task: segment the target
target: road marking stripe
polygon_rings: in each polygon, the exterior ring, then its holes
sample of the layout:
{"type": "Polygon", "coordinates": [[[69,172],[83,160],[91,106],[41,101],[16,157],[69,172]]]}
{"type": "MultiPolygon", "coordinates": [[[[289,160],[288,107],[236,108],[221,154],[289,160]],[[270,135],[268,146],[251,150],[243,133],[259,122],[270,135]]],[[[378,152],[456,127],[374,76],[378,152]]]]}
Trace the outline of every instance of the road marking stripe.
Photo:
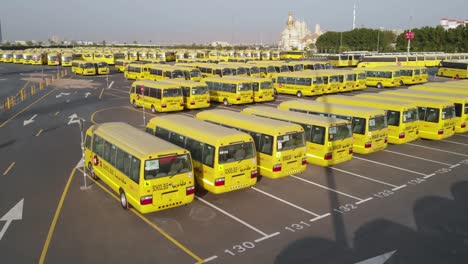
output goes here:
{"type": "Polygon", "coordinates": [[[352,175],[358,177],[362,178],[379,183],[381,183],[381,184],[393,187],[398,187],[395,185],[391,184],[374,179],[370,178],[354,173],[343,170],[334,167],[330,167],[330,165],[328,168],[335,170],[352,175]]]}
{"type": "Polygon", "coordinates": [[[449,167],[451,168],[452,169],[461,165],[462,164],[456,164],[449,167]]]}
{"type": "Polygon", "coordinates": [[[260,103],[263,105],[267,105],[275,107],[279,106],[277,104],[267,103],[260,103]]]}
{"type": "Polygon", "coordinates": [[[388,167],[404,171],[419,175],[424,176],[426,176],[426,174],[410,170],[394,166],[383,163],[362,158],[354,156],[353,158],[359,159],[362,160],[373,163],[388,167]]]}
{"type": "Polygon", "coordinates": [[[365,202],[369,201],[373,199],[374,198],[370,197],[369,198],[359,201],[355,203],[356,205],[361,204],[365,202]]]}
{"type": "Polygon", "coordinates": [[[15,162],[12,162],[6,170],[4,171],[3,176],[7,175],[10,170],[12,169],[15,164],[15,162]]]}
{"type": "Polygon", "coordinates": [[[32,106],[38,102],[42,100],[56,90],[58,88],[55,88],[53,89],[44,95],[40,98],[35,101],[17,113],[0,125],[0,128],[4,127],[5,125],[22,113],[27,110],[32,106]]]}
{"type": "Polygon", "coordinates": [[[396,191],[403,188],[407,187],[406,183],[405,185],[402,185],[392,189],[392,191],[396,191]]]}
{"type": "Polygon", "coordinates": [[[258,233],[264,237],[268,236],[267,234],[249,224],[233,215],[214,205],[197,196],[195,196],[195,198],[209,206],[215,209],[234,220],[240,223],[254,231],[258,233]]]}
{"type": "Polygon", "coordinates": [[[270,197],[286,204],[297,209],[314,216],[316,217],[320,216],[319,215],[308,210],[291,203],[273,195],[261,190],[254,187],[252,187],[250,188],[256,191],[261,193],[270,197]]]}
{"type": "Polygon", "coordinates": [[[454,136],[458,136],[468,138],[468,135],[459,134],[455,134],[454,136]]]}
{"type": "Polygon", "coordinates": [[[363,200],[363,199],[341,192],[327,187],[304,179],[296,176],[294,175],[289,176],[297,179],[308,183],[328,190],[334,192],[351,198],[359,201],[363,200]]]}
{"type": "MultiPolygon", "coordinates": [[[[215,256],[210,257],[203,260],[202,261],[201,263],[206,263],[211,261],[219,257],[215,255],[215,256]]],[[[201,262],[196,262],[199,263],[201,262]]]]}
{"type": "Polygon", "coordinates": [[[113,86],[114,82],[115,81],[112,81],[107,88],[109,89],[113,86]]]}
{"type": "Polygon", "coordinates": [[[91,114],[90,121],[94,124],[98,124],[98,123],[94,121],[95,114],[96,114],[103,111],[114,109],[121,108],[121,109],[125,109],[127,107],[118,106],[116,107],[110,107],[101,109],[96,111],[91,114]]]}
{"type": "Polygon", "coordinates": [[[442,162],[432,160],[415,156],[406,154],[393,151],[388,150],[384,150],[382,151],[387,152],[399,155],[410,157],[416,159],[427,161],[439,164],[448,166],[452,166],[454,164],[450,164],[442,162]]]}
{"type": "Polygon", "coordinates": [[[43,129],[40,129],[36,135],[37,138],[43,131],[43,129]]]}
{"type": "Polygon", "coordinates": [[[101,92],[98,98],[100,100],[101,100],[104,93],[104,90],[106,89],[102,88],[101,92]]]}
{"type": "Polygon", "coordinates": [[[258,243],[267,239],[271,238],[280,234],[280,232],[276,232],[276,233],[271,234],[267,236],[262,237],[258,239],[254,240],[254,242],[258,243]]]}
{"type": "Polygon", "coordinates": [[[419,147],[433,150],[447,153],[461,156],[468,157],[468,155],[466,154],[459,153],[455,152],[449,151],[433,148],[420,145],[411,143],[406,143],[406,145],[410,145],[419,147]]]}
{"type": "Polygon", "coordinates": [[[454,144],[465,146],[468,146],[468,144],[464,143],[457,142],[453,141],[445,140],[440,140],[440,141],[449,143],[454,144]]]}
{"type": "Polygon", "coordinates": [[[58,115],[60,111],[58,111],[53,115],[56,116],[58,115]]]}
{"type": "MultiPolygon", "coordinates": [[[[140,213],[133,208],[130,208],[129,210],[161,234],[186,253],[191,256],[199,262],[200,262],[204,261],[194,253],[188,249],[175,239],[155,224],[149,220],[140,213]]],[[[92,180],[94,184],[98,186],[112,197],[118,201],[120,201],[118,197],[101,184],[93,179],[88,175],[88,178],[92,180]]],[[[81,172],[82,172],[82,169],[77,169],[81,172]]]]}
{"type": "Polygon", "coordinates": [[[327,217],[331,215],[330,213],[326,213],[326,214],[319,216],[315,218],[309,220],[310,222],[314,222],[326,217],[327,217]]]}
{"type": "Polygon", "coordinates": [[[40,257],[39,264],[43,264],[45,260],[48,250],[57,222],[59,216],[62,209],[63,204],[68,192],[71,182],[75,173],[76,169],[74,168],[71,173],[63,191],[58,205],[48,232],[46,240],[40,257]]]}
{"type": "Polygon", "coordinates": [[[429,175],[427,175],[423,178],[426,179],[432,177],[436,175],[437,174],[433,173],[429,175]]]}

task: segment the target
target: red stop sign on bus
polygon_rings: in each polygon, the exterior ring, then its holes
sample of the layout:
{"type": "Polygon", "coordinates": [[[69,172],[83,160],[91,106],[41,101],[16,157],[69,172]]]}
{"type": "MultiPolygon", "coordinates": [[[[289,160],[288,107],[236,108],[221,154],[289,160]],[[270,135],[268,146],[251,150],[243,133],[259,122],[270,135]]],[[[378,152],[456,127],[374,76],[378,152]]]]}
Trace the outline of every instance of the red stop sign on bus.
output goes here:
{"type": "Polygon", "coordinates": [[[141,94],[144,94],[144,86],[143,86],[139,89],[141,90],[141,94]]]}
{"type": "Polygon", "coordinates": [[[414,39],[414,32],[408,31],[410,32],[406,32],[405,35],[406,39],[414,39]]]}

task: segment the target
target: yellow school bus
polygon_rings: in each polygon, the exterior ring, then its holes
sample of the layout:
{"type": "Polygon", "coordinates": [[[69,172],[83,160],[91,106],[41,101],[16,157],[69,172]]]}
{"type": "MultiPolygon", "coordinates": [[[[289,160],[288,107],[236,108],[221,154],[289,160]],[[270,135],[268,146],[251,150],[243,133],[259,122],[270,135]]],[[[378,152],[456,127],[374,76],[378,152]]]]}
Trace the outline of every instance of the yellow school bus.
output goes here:
{"type": "Polygon", "coordinates": [[[280,56],[280,51],[276,50],[275,50],[271,52],[271,60],[275,61],[279,61],[281,59],[280,56]]]}
{"type": "Polygon", "coordinates": [[[387,67],[388,69],[392,68],[400,71],[401,84],[404,85],[408,85],[419,84],[424,83],[428,81],[427,70],[425,67],[413,66],[395,66],[391,67],[387,67]]]}
{"type": "Polygon", "coordinates": [[[116,60],[115,61],[115,69],[120,72],[124,72],[126,67],[127,67],[128,64],[132,63],[132,61],[125,59],[118,59],[116,60]]]}
{"type": "Polygon", "coordinates": [[[344,83],[344,76],[333,70],[318,70],[316,71],[306,71],[309,72],[313,72],[322,78],[324,87],[323,89],[323,93],[326,94],[339,93],[344,83]]]}
{"type": "Polygon", "coordinates": [[[242,64],[245,69],[247,70],[248,74],[248,76],[253,77],[262,77],[261,74],[259,67],[254,64],[250,64],[244,63],[246,64],[242,64]]]}
{"type": "Polygon", "coordinates": [[[280,59],[283,60],[297,60],[304,59],[305,54],[304,51],[280,51],[280,59]]]}
{"type": "Polygon", "coordinates": [[[227,110],[208,110],[197,113],[196,118],[202,120],[227,127],[236,129],[249,134],[254,140],[257,152],[258,172],[263,176],[270,178],[279,178],[303,172],[306,168],[307,162],[303,128],[298,125],[276,120],[244,114],[227,110]]]}
{"type": "Polygon", "coordinates": [[[327,96],[318,98],[317,101],[330,103],[334,103],[355,106],[364,106],[384,110],[386,113],[386,117],[388,129],[388,142],[391,144],[404,144],[418,139],[418,131],[419,123],[417,106],[415,104],[408,102],[404,102],[388,99],[378,99],[355,96],[350,96],[335,95],[331,96],[327,96]]]}
{"type": "Polygon", "coordinates": [[[102,61],[108,64],[109,65],[114,65],[115,63],[115,58],[113,53],[109,51],[104,51],[103,54],[103,56],[101,60],[99,61],[102,61]]]}
{"type": "Polygon", "coordinates": [[[271,80],[264,78],[242,77],[244,76],[237,76],[233,77],[229,77],[230,79],[235,80],[241,80],[245,82],[252,83],[253,95],[253,101],[256,102],[262,102],[271,101],[275,100],[273,84],[271,80]]]}
{"type": "Polygon", "coordinates": [[[448,77],[458,79],[464,79],[468,78],[468,61],[443,61],[440,63],[440,67],[437,74],[439,76],[448,77]]]}
{"type": "Polygon", "coordinates": [[[73,57],[72,53],[65,53],[61,55],[61,65],[64,67],[71,67],[73,59],[73,57]]]}
{"type": "Polygon", "coordinates": [[[444,100],[449,101],[453,103],[455,107],[455,133],[463,133],[468,132],[468,127],[465,125],[468,121],[468,94],[457,94],[434,92],[428,91],[414,90],[402,89],[400,90],[389,91],[388,94],[397,95],[407,95],[413,97],[417,97],[435,99],[444,100]]]}
{"type": "Polygon", "coordinates": [[[32,64],[33,62],[32,53],[28,52],[26,52],[22,54],[23,58],[22,63],[25,64],[32,64]]]}
{"type": "Polygon", "coordinates": [[[233,104],[245,104],[253,102],[253,85],[251,81],[246,81],[238,78],[228,77],[211,77],[203,79],[203,80],[207,85],[210,92],[210,100],[217,102],[222,102],[225,106],[233,104]]]}
{"type": "Polygon", "coordinates": [[[101,61],[90,61],[90,62],[94,63],[96,69],[96,73],[99,75],[105,75],[110,73],[109,65],[105,62],[101,61]]]}
{"type": "Polygon", "coordinates": [[[228,68],[231,70],[233,76],[248,76],[248,71],[244,64],[232,63],[220,63],[217,65],[228,68]]]}
{"type": "Polygon", "coordinates": [[[94,179],[101,179],[114,192],[119,194],[122,207],[127,210],[130,206],[142,213],[148,213],[179,206],[187,204],[193,201],[195,191],[191,156],[188,151],[144,132],[125,123],[119,123],[115,122],[96,125],[91,126],[86,132],[85,145],[85,165],[94,179]]]}
{"type": "Polygon", "coordinates": [[[337,55],[331,55],[326,58],[330,61],[330,62],[332,66],[337,67],[353,67],[357,66],[362,55],[358,54],[339,54],[337,55]]]}
{"type": "Polygon", "coordinates": [[[20,51],[15,51],[15,53],[13,55],[13,63],[18,64],[22,64],[24,59],[23,58],[23,53],[20,51]]]}
{"type": "Polygon", "coordinates": [[[138,51],[134,50],[132,50],[128,52],[128,59],[132,61],[138,61],[139,59],[138,51]]]}
{"type": "Polygon", "coordinates": [[[356,73],[351,70],[321,70],[317,71],[317,72],[323,75],[329,74],[328,75],[330,80],[332,81],[337,75],[338,91],[339,92],[347,92],[355,90],[355,88],[357,84],[357,73],[356,73]]]}
{"type": "Polygon", "coordinates": [[[13,61],[13,53],[11,52],[5,52],[1,53],[0,51],[1,56],[0,57],[1,61],[5,63],[12,63],[13,61]]]}
{"type": "Polygon", "coordinates": [[[388,135],[388,130],[385,113],[383,110],[364,107],[351,106],[339,104],[333,104],[321,102],[305,100],[294,100],[281,103],[277,108],[291,111],[323,116],[345,119],[351,121],[354,140],[353,143],[353,151],[360,154],[366,154],[382,150],[387,147],[388,135]]]}
{"type": "Polygon", "coordinates": [[[203,77],[210,77],[217,76],[221,77],[226,76],[233,75],[232,71],[229,67],[221,65],[210,63],[197,63],[196,66],[201,72],[203,77]]]}
{"type": "Polygon", "coordinates": [[[175,53],[172,51],[158,51],[157,54],[157,59],[166,62],[174,62],[175,60],[175,53]]]}
{"type": "Polygon", "coordinates": [[[208,88],[205,83],[185,80],[171,79],[173,80],[166,80],[160,81],[165,83],[178,85],[182,90],[183,95],[184,99],[184,105],[186,109],[195,109],[206,108],[210,107],[210,96],[208,88]]]}
{"type": "Polygon", "coordinates": [[[263,106],[255,106],[243,109],[242,113],[254,115],[288,122],[297,124],[303,127],[305,134],[305,138],[307,153],[306,153],[308,163],[324,166],[335,165],[350,160],[353,153],[353,142],[351,122],[347,120],[325,117],[311,115],[263,106]]]}
{"type": "Polygon", "coordinates": [[[268,60],[266,61],[271,60],[271,52],[267,50],[265,50],[261,52],[261,60],[263,61],[268,60]]]}
{"type": "Polygon", "coordinates": [[[366,88],[367,88],[366,81],[367,83],[367,78],[366,73],[363,69],[359,68],[356,68],[352,70],[355,71],[357,75],[357,80],[355,85],[354,90],[362,90],[366,88]]]}
{"type": "Polygon", "coordinates": [[[94,59],[94,55],[93,52],[83,52],[82,55],[82,59],[86,61],[90,61],[94,59]]]}
{"type": "Polygon", "coordinates": [[[95,65],[94,64],[92,61],[73,61],[72,64],[72,72],[79,75],[90,76],[95,75],[97,74],[95,65]]]}
{"type": "Polygon", "coordinates": [[[186,66],[176,65],[174,68],[179,70],[183,72],[185,77],[185,80],[189,80],[198,82],[202,80],[202,76],[201,71],[197,68],[186,66]]]}
{"type": "Polygon", "coordinates": [[[400,74],[400,70],[396,69],[393,67],[376,67],[372,68],[366,69],[366,86],[374,86],[380,89],[382,88],[395,87],[403,85],[400,74]]]}
{"type": "Polygon", "coordinates": [[[36,52],[32,54],[32,65],[47,65],[47,57],[44,53],[36,52]]]}
{"type": "Polygon", "coordinates": [[[385,92],[381,93],[368,93],[360,95],[360,96],[373,98],[388,99],[414,103],[418,106],[419,128],[419,137],[424,139],[439,140],[447,138],[454,134],[455,126],[455,112],[454,105],[449,101],[415,97],[409,96],[385,94],[385,92]]]}
{"type": "Polygon", "coordinates": [[[151,110],[152,113],[163,112],[182,111],[184,108],[184,102],[182,90],[178,85],[161,82],[157,82],[149,80],[145,80],[141,81],[135,81],[132,85],[130,92],[130,103],[135,107],[144,107],[151,110]]]}
{"type": "Polygon", "coordinates": [[[184,80],[186,79],[184,71],[180,68],[169,65],[161,64],[147,64],[146,66],[147,70],[146,79],[155,81],[169,79],[177,79],[184,80]]]}
{"type": "Polygon", "coordinates": [[[124,72],[124,76],[128,81],[128,79],[139,80],[144,80],[148,78],[148,68],[147,64],[133,63],[129,63],[125,68],[124,72]]]}
{"type": "Polygon", "coordinates": [[[245,133],[209,123],[193,118],[178,114],[167,116],[160,116],[151,119],[147,126],[147,132],[157,137],[170,142],[183,148],[188,150],[192,155],[195,178],[198,185],[211,193],[218,194],[247,188],[256,184],[257,180],[257,166],[255,146],[252,137],[245,133]]]}
{"type": "Polygon", "coordinates": [[[278,73],[274,80],[274,84],[275,92],[281,94],[293,94],[299,97],[320,95],[324,93],[325,86],[324,84],[323,77],[315,71],[301,71],[299,72],[292,72],[278,73]]]}

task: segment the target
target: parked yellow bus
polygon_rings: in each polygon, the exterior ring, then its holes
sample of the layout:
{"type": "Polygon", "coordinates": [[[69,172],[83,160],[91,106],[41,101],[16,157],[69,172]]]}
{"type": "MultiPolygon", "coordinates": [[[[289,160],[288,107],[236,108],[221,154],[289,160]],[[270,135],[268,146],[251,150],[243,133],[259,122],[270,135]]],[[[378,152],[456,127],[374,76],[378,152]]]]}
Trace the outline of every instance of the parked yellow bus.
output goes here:
{"type": "Polygon", "coordinates": [[[354,140],[353,143],[353,151],[360,154],[366,154],[382,150],[387,147],[388,135],[388,130],[385,113],[383,110],[364,107],[351,106],[339,104],[332,104],[321,102],[305,100],[294,100],[284,102],[278,105],[278,108],[291,111],[336,118],[345,119],[351,121],[354,140]]]}
{"type": "Polygon", "coordinates": [[[116,60],[115,61],[115,69],[120,72],[124,72],[126,67],[127,67],[128,64],[132,63],[132,61],[125,59],[118,59],[116,60]]]}
{"type": "Polygon", "coordinates": [[[196,118],[202,120],[227,127],[236,129],[249,134],[254,140],[257,152],[258,172],[263,176],[270,178],[279,178],[303,172],[306,168],[307,162],[303,128],[298,125],[276,120],[267,119],[262,117],[247,115],[240,113],[227,110],[208,110],[197,113],[196,118]]]}
{"type": "Polygon", "coordinates": [[[253,95],[253,101],[256,102],[264,102],[271,101],[275,100],[273,84],[271,80],[264,78],[242,77],[244,76],[236,76],[234,77],[228,77],[231,79],[236,79],[251,83],[252,83],[253,95]]]}
{"type": "Polygon", "coordinates": [[[32,53],[32,65],[47,65],[47,56],[43,53],[36,52],[38,53],[32,53]]]}
{"type": "Polygon", "coordinates": [[[297,60],[304,59],[305,53],[302,51],[280,51],[280,60],[297,60]]]}
{"type": "Polygon", "coordinates": [[[366,69],[366,86],[374,86],[380,89],[382,88],[395,87],[399,86],[403,84],[399,70],[392,67],[375,67],[366,69]]]}
{"type": "Polygon", "coordinates": [[[182,71],[183,72],[185,76],[185,80],[189,80],[198,82],[202,80],[202,76],[201,71],[197,68],[186,66],[177,65],[175,68],[182,71]]]}
{"type": "Polygon", "coordinates": [[[124,72],[124,76],[128,81],[128,79],[137,80],[143,80],[147,79],[148,71],[148,69],[147,64],[133,63],[129,63],[125,68],[124,72]]]}
{"type": "Polygon", "coordinates": [[[267,50],[265,50],[261,52],[261,60],[265,61],[265,60],[269,61],[267,60],[271,60],[271,52],[267,50]]]}
{"type": "Polygon", "coordinates": [[[463,133],[468,132],[468,128],[466,125],[468,121],[468,94],[460,94],[442,93],[427,91],[415,90],[401,89],[399,90],[389,91],[388,94],[395,95],[407,95],[413,97],[417,97],[434,99],[443,100],[449,101],[453,103],[455,107],[455,133],[463,133]]]}
{"type": "Polygon", "coordinates": [[[4,52],[3,55],[0,51],[0,58],[2,62],[7,63],[13,63],[13,53],[11,52],[4,52]]]}
{"type": "Polygon", "coordinates": [[[221,77],[226,76],[233,75],[232,70],[228,67],[221,65],[209,63],[197,63],[196,66],[201,72],[203,77],[210,77],[217,76],[221,77]]]}
{"type": "Polygon", "coordinates": [[[314,71],[302,71],[298,72],[292,72],[278,73],[274,81],[275,93],[284,94],[293,94],[299,97],[320,95],[324,93],[325,86],[323,78],[320,74],[314,71]]]}
{"type": "Polygon", "coordinates": [[[364,70],[360,68],[356,68],[352,70],[355,71],[357,75],[357,80],[355,85],[354,90],[362,90],[366,88],[367,88],[366,82],[367,84],[367,78],[365,70],[364,70]]]}
{"type": "Polygon", "coordinates": [[[353,153],[353,142],[351,122],[347,120],[325,117],[311,115],[263,106],[255,106],[243,109],[242,113],[254,115],[288,122],[297,124],[303,127],[305,134],[305,138],[307,153],[306,153],[308,163],[324,166],[335,165],[350,160],[353,153]]]}
{"type": "Polygon", "coordinates": [[[13,63],[18,64],[22,64],[24,59],[23,58],[23,53],[21,52],[15,51],[15,53],[13,55],[13,63]]]}
{"type": "Polygon", "coordinates": [[[146,65],[147,73],[145,79],[156,81],[160,80],[171,79],[176,79],[185,80],[185,75],[184,71],[179,68],[170,65],[160,64],[148,64],[146,65]]]}
{"type": "Polygon", "coordinates": [[[115,63],[115,58],[113,53],[109,51],[105,51],[104,53],[103,51],[103,58],[100,60],[108,64],[109,65],[114,65],[115,63]]]}
{"type": "Polygon", "coordinates": [[[93,52],[86,52],[82,53],[82,59],[86,61],[90,61],[94,59],[94,57],[93,52]]]}
{"type": "Polygon", "coordinates": [[[158,51],[157,54],[157,59],[166,62],[174,62],[175,60],[175,53],[172,51],[158,51]]]}
{"type": "Polygon", "coordinates": [[[231,71],[233,76],[243,76],[247,77],[248,75],[248,71],[245,65],[234,63],[219,63],[218,66],[229,68],[231,71]]]}
{"type": "Polygon", "coordinates": [[[337,55],[333,55],[327,56],[327,58],[330,62],[332,66],[337,67],[356,67],[359,62],[361,55],[345,54],[339,54],[337,55]]]}
{"type": "Polygon", "coordinates": [[[32,53],[26,52],[22,54],[23,58],[22,63],[25,64],[32,64],[33,62],[32,53]]]}
{"type": "Polygon", "coordinates": [[[90,62],[94,63],[96,70],[96,74],[101,75],[106,75],[110,73],[109,65],[105,62],[101,61],[92,61],[90,62]]]}
{"type": "Polygon", "coordinates": [[[418,139],[418,130],[419,124],[418,113],[418,109],[416,105],[412,103],[394,100],[390,97],[389,99],[382,99],[368,98],[356,96],[350,96],[334,95],[332,96],[328,96],[317,98],[317,101],[355,106],[366,106],[372,108],[380,109],[385,111],[388,129],[388,142],[391,144],[404,144],[418,139]]]}
{"type": "Polygon", "coordinates": [[[333,70],[318,70],[316,71],[305,71],[308,72],[313,72],[322,78],[324,87],[323,89],[323,93],[326,94],[339,93],[344,83],[344,76],[333,70]]]}
{"type": "Polygon", "coordinates": [[[400,96],[381,93],[366,93],[359,96],[382,99],[391,99],[406,102],[410,102],[415,104],[418,106],[419,128],[419,137],[424,139],[439,140],[444,139],[453,135],[455,128],[455,111],[454,106],[451,102],[442,100],[404,96],[400,96]]]}
{"type": "Polygon", "coordinates": [[[132,85],[130,92],[130,103],[135,107],[144,107],[151,110],[152,113],[163,112],[182,111],[184,108],[184,102],[182,90],[179,85],[161,82],[157,82],[149,80],[145,80],[141,81],[135,81],[132,85]]]}
{"type": "MultiPolygon", "coordinates": [[[[320,71],[316,71],[322,75],[322,76],[328,74],[330,80],[332,80],[334,76],[338,76],[338,92],[347,92],[355,90],[355,88],[358,82],[357,79],[357,73],[356,73],[351,70],[318,70],[320,71]]],[[[329,85],[333,86],[332,84],[329,85]]]]}
{"type": "Polygon", "coordinates": [[[203,80],[207,85],[210,92],[210,100],[217,102],[222,102],[225,106],[233,104],[245,104],[253,102],[253,83],[250,81],[246,81],[238,78],[226,77],[210,77],[203,80]]]}
{"type": "Polygon", "coordinates": [[[439,76],[448,77],[458,79],[464,79],[468,78],[468,61],[443,61],[440,63],[440,67],[437,74],[439,76]]]}
{"type": "Polygon", "coordinates": [[[112,191],[119,193],[121,206],[126,210],[131,206],[141,213],[148,213],[179,206],[193,202],[195,190],[195,182],[193,176],[192,160],[189,152],[177,146],[150,135],[125,123],[105,123],[91,126],[86,132],[85,145],[85,163],[93,178],[100,179],[109,186],[112,191]]]}
{"type": "Polygon", "coordinates": [[[276,50],[275,50],[271,52],[271,60],[275,61],[279,61],[281,59],[280,56],[280,51],[276,50]]]}
{"type": "Polygon", "coordinates": [[[147,132],[157,137],[170,142],[183,148],[189,150],[192,156],[195,178],[198,185],[211,193],[218,194],[247,188],[256,184],[258,176],[255,146],[252,137],[245,133],[206,122],[193,118],[182,115],[175,115],[155,117],[151,119],[147,126],[147,132]]]}
{"type": "Polygon", "coordinates": [[[78,60],[80,61],[72,61],[72,72],[79,75],[88,76],[96,75],[97,74],[95,65],[94,64],[92,61],[84,61],[78,60]]]}
{"type": "Polygon", "coordinates": [[[206,108],[210,107],[210,96],[209,92],[208,87],[205,83],[192,81],[172,79],[173,80],[164,80],[161,82],[178,85],[182,90],[183,95],[184,99],[184,104],[185,108],[190,109],[195,109],[206,108]]]}
{"type": "Polygon", "coordinates": [[[73,59],[73,57],[72,53],[65,53],[61,55],[61,65],[64,67],[71,67],[73,59]]]}

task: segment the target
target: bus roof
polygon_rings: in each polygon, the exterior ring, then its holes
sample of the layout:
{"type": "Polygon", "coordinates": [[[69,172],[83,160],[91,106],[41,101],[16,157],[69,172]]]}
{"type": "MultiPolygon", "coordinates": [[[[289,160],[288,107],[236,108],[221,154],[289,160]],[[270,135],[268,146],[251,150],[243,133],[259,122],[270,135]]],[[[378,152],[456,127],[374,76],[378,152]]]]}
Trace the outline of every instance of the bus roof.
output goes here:
{"type": "Polygon", "coordinates": [[[277,76],[280,77],[286,76],[287,77],[313,77],[318,76],[322,73],[320,71],[312,70],[304,70],[304,71],[286,72],[278,73],[277,76]]]}
{"type": "Polygon", "coordinates": [[[192,81],[188,80],[174,79],[165,79],[157,82],[162,82],[170,84],[183,85],[190,87],[202,87],[200,86],[206,87],[206,84],[202,82],[192,81]]]}
{"type": "Polygon", "coordinates": [[[156,88],[178,88],[180,87],[176,84],[173,84],[165,82],[148,80],[138,80],[134,82],[133,82],[132,86],[140,85],[145,87],[156,88]]]}
{"type": "Polygon", "coordinates": [[[172,129],[176,128],[183,131],[187,132],[188,136],[198,140],[202,139],[204,142],[209,143],[214,145],[218,143],[219,145],[219,140],[222,139],[235,140],[232,142],[238,141],[239,138],[246,137],[251,138],[248,134],[238,131],[234,129],[228,128],[210,123],[197,119],[190,117],[178,114],[171,114],[173,115],[160,116],[152,118],[149,122],[147,126],[152,127],[161,125],[168,129],[172,129]]]}
{"type": "Polygon", "coordinates": [[[243,109],[243,112],[247,113],[256,114],[270,118],[276,119],[287,120],[296,123],[315,125],[320,125],[326,127],[346,123],[351,123],[348,120],[329,117],[325,117],[316,115],[311,115],[303,113],[289,111],[275,108],[266,106],[254,106],[243,109]]]}
{"type": "Polygon", "coordinates": [[[396,89],[398,90],[387,91],[390,92],[394,92],[391,94],[406,94],[410,96],[414,95],[415,96],[421,95],[430,97],[430,98],[442,100],[449,100],[454,101],[452,100],[468,101],[468,94],[444,93],[443,91],[439,92],[428,91],[416,90],[400,89],[396,89]]]}
{"type": "Polygon", "coordinates": [[[383,97],[388,98],[389,96],[396,97],[393,99],[400,100],[404,100],[412,102],[416,102],[417,101],[427,103],[433,105],[437,105],[440,107],[442,106],[453,105],[453,103],[449,101],[445,100],[432,99],[428,98],[415,97],[402,95],[398,95],[390,94],[386,92],[379,92],[381,93],[371,94],[366,94],[366,96],[375,97],[383,97]]]}
{"type": "Polygon", "coordinates": [[[122,122],[113,122],[109,123],[105,123],[92,126],[93,133],[94,132],[118,146],[126,151],[132,152],[128,154],[134,155],[141,159],[145,159],[150,155],[161,152],[181,152],[183,149],[175,145],[160,139],[156,138],[145,132],[127,124],[122,122]]]}
{"type": "MultiPolygon", "coordinates": [[[[374,99],[376,98],[363,97],[359,95],[354,96],[336,95],[333,95],[329,96],[322,96],[320,100],[325,100],[321,102],[327,102],[328,97],[329,98],[336,98],[340,100],[353,101],[353,100],[357,101],[362,102],[363,106],[366,102],[367,103],[375,105],[379,104],[380,106],[390,107],[385,110],[389,110],[396,108],[415,108],[416,106],[414,103],[398,101],[397,100],[393,100],[390,98],[384,98],[374,99]]],[[[380,110],[380,107],[370,107],[373,108],[379,108],[380,110]]]]}
{"type": "Polygon", "coordinates": [[[366,117],[380,115],[384,114],[383,110],[372,108],[357,106],[352,106],[340,104],[331,103],[327,103],[315,101],[299,99],[300,100],[294,100],[286,101],[281,103],[278,108],[289,107],[287,108],[294,107],[299,107],[304,106],[304,108],[308,109],[310,108],[319,109],[324,112],[328,112],[333,109],[334,110],[344,111],[344,113],[352,111],[357,113],[353,116],[366,117]]]}
{"type": "Polygon", "coordinates": [[[210,110],[202,111],[195,116],[200,119],[212,118],[216,120],[215,122],[229,121],[227,123],[232,125],[238,127],[236,126],[242,127],[247,130],[260,131],[258,132],[267,133],[271,135],[279,135],[289,133],[295,131],[295,132],[304,130],[301,126],[281,121],[260,117],[248,115],[228,110],[214,109],[216,110],[210,110]],[[261,126],[261,129],[258,128],[261,126]]]}

